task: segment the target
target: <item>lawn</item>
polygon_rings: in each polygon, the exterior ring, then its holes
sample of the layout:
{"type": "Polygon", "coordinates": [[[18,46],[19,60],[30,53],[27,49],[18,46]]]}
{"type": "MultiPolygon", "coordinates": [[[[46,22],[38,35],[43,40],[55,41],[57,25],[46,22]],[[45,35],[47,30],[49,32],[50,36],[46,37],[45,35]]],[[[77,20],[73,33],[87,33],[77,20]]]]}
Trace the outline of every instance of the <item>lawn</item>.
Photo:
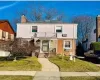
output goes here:
{"type": "Polygon", "coordinates": [[[0,80],[32,80],[34,78],[31,76],[1,76],[0,74],[0,80]]]}
{"type": "Polygon", "coordinates": [[[100,80],[100,77],[62,77],[61,80],[100,80]]]}
{"type": "Polygon", "coordinates": [[[15,61],[7,61],[3,60],[5,61],[0,61],[0,71],[8,71],[6,70],[11,71],[28,71],[29,70],[30,71],[35,70],[33,71],[37,71],[41,70],[41,66],[36,57],[30,57],[22,59],[15,61]]]}
{"type": "Polygon", "coordinates": [[[67,72],[85,72],[94,71],[92,72],[100,71],[100,67],[99,67],[92,63],[81,60],[77,59],[76,59],[75,63],[74,61],[70,61],[69,58],[70,57],[64,57],[63,61],[61,57],[62,56],[56,56],[48,59],[50,60],[50,61],[55,64],[59,67],[60,71],[67,72]]]}

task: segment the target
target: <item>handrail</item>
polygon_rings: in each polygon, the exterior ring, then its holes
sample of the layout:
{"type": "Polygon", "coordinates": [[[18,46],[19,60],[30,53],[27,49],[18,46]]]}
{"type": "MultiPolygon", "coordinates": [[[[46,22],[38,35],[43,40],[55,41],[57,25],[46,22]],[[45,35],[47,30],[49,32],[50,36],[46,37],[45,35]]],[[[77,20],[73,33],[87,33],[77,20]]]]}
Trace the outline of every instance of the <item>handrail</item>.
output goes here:
{"type": "Polygon", "coordinates": [[[56,33],[44,32],[36,32],[34,35],[34,37],[57,37],[57,34],[56,33]]]}

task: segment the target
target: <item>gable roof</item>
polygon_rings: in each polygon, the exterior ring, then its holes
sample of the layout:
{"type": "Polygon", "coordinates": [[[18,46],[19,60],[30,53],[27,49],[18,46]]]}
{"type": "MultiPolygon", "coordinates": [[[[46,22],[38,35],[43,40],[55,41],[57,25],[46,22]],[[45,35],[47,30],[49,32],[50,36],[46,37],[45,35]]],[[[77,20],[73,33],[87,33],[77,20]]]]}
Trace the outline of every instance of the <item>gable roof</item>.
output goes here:
{"type": "Polygon", "coordinates": [[[10,23],[8,22],[10,21],[4,20],[0,20],[0,29],[5,30],[3,31],[8,31],[10,33],[15,34],[15,32],[12,27],[10,23]],[[10,27],[10,28],[9,29],[9,27],[10,27]],[[10,30],[7,30],[8,29],[10,30]]]}

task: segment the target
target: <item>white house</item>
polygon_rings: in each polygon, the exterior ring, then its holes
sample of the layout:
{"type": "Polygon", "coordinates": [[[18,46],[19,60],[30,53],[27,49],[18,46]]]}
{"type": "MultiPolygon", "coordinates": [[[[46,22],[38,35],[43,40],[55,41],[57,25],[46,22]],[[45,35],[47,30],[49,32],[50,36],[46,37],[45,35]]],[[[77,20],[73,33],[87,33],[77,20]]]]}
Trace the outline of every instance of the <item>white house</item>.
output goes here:
{"type": "Polygon", "coordinates": [[[22,23],[17,23],[17,33],[16,38],[23,38],[28,40],[32,40],[33,39],[38,40],[39,38],[40,42],[40,53],[49,53],[53,51],[54,50],[56,54],[61,54],[63,53],[67,55],[71,54],[75,54],[76,45],[77,33],[77,24],[71,24],[59,22],[53,22],[49,21],[41,22],[31,22],[33,23],[27,22],[23,22],[22,20],[22,23]]]}

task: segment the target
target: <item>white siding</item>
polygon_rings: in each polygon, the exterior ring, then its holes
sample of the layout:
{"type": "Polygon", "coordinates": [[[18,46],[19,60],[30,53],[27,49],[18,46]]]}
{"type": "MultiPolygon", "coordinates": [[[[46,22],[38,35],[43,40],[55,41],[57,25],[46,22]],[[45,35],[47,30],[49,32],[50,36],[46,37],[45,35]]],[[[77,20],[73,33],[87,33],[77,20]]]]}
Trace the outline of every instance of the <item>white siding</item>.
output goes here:
{"type": "Polygon", "coordinates": [[[77,39],[77,24],[51,24],[47,23],[49,24],[45,23],[47,24],[43,23],[45,24],[41,23],[18,23],[17,26],[17,38],[21,37],[24,38],[29,38],[34,37],[34,32],[32,32],[32,26],[37,26],[38,31],[37,29],[38,37],[41,36],[39,37],[43,36],[41,37],[45,36],[45,34],[46,32],[46,36],[50,37],[53,36],[56,30],[55,29],[56,26],[62,26],[62,33],[57,33],[57,38],[72,38],[77,39]],[[67,34],[67,37],[62,37],[62,34],[67,34]]]}

